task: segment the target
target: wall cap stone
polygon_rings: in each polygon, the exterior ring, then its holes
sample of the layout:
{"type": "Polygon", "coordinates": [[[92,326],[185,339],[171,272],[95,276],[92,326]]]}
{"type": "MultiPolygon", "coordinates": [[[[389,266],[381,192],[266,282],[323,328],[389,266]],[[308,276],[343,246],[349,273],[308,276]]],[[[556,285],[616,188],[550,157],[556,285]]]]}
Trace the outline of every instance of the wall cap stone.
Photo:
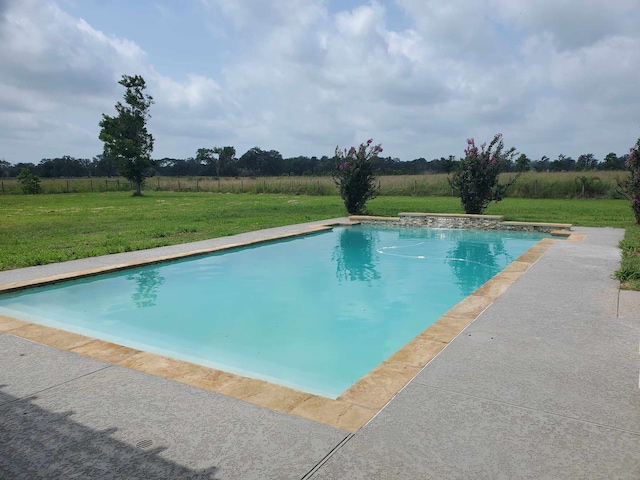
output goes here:
{"type": "Polygon", "coordinates": [[[349,218],[352,221],[360,221],[364,220],[365,221],[369,220],[376,221],[397,222],[400,220],[399,217],[372,216],[363,215],[350,215],[349,218]]]}
{"type": "Polygon", "coordinates": [[[512,226],[529,226],[550,227],[555,228],[559,230],[564,230],[572,228],[572,224],[547,223],[543,222],[525,222],[507,221],[503,221],[502,224],[512,226]]]}
{"type": "Polygon", "coordinates": [[[398,214],[401,217],[443,217],[464,218],[477,219],[498,220],[502,220],[503,216],[497,215],[488,215],[466,214],[453,214],[431,213],[409,212],[402,212],[398,214]]]}

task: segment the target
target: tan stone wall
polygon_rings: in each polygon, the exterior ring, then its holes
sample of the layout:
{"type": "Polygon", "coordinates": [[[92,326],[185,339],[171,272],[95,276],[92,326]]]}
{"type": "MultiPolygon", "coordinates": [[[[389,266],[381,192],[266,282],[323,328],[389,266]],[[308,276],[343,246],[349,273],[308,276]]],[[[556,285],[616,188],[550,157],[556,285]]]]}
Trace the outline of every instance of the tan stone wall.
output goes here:
{"type": "Polygon", "coordinates": [[[358,216],[351,217],[352,220],[371,225],[396,225],[410,227],[446,228],[455,229],[501,230],[534,232],[549,233],[556,231],[570,231],[571,225],[565,224],[558,224],[529,222],[504,222],[502,216],[488,215],[444,214],[409,213],[400,213],[398,217],[378,217],[358,216]]]}

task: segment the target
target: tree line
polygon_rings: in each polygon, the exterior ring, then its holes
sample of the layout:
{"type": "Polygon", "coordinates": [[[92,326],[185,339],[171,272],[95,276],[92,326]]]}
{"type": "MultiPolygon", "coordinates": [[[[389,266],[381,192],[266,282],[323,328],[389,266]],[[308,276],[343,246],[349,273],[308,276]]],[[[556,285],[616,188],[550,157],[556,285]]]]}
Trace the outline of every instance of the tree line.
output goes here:
{"type": "MultiPolygon", "coordinates": [[[[186,159],[164,158],[154,160],[150,175],[171,176],[255,177],[262,176],[322,176],[332,174],[336,168],[336,160],[334,156],[311,157],[303,156],[285,158],[277,151],[253,147],[237,159],[234,147],[227,146],[219,148],[199,148],[195,156],[186,159]]],[[[119,165],[116,159],[101,154],[89,159],[77,158],[67,155],[57,158],[44,158],[38,164],[30,163],[12,164],[4,160],[0,160],[0,177],[17,177],[23,168],[27,168],[36,175],[43,178],[111,177],[118,175],[119,165]]],[[[580,155],[577,160],[563,155],[553,160],[546,157],[536,160],[531,160],[524,155],[518,157],[506,167],[508,171],[532,171],[543,172],[611,170],[626,170],[625,163],[629,155],[618,156],[614,153],[609,153],[601,162],[591,154],[580,155]]],[[[422,158],[406,161],[390,157],[379,157],[374,165],[374,172],[379,175],[400,175],[449,173],[454,172],[460,159],[451,157],[429,160],[422,158]]]]}
{"type": "MultiPolygon", "coordinates": [[[[65,155],[59,158],[43,159],[37,165],[30,163],[11,164],[5,160],[0,160],[0,177],[18,177],[22,171],[42,178],[105,177],[121,175],[135,183],[137,196],[141,194],[140,190],[145,178],[156,175],[167,176],[199,176],[232,177],[334,175],[339,161],[338,155],[317,157],[298,156],[284,159],[278,151],[253,147],[237,159],[235,147],[229,146],[197,149],[195,156],[186,159],[164,158],[155,160],[151,159],[154,142],[153,136],[147,131],[146,124],[151,117],[149,111],[154,102],[153,97],[145,93],[146,83],[142,77],[124,75],[118,83],[125,88],[124,103],[118,101],[115,107],[117,115],[113,116],[102,114],[99,137],[104,143],[104,152],[90,160],[65,155]]],[[[546,156],[533,161],[523,154],[501,166],[502,171],[562,171],[623,170],[629,155],[619,157],[612,151],[601,162],[592,154],[581,154],[577,160],[563,155],[552,161],[546,156]]],[[[372,167],[372,175],[402,175],[455,172],[463,160],[452,156],[427,161],[424,157],[408,161],[376,155],[376,160],[372,167]]]]}

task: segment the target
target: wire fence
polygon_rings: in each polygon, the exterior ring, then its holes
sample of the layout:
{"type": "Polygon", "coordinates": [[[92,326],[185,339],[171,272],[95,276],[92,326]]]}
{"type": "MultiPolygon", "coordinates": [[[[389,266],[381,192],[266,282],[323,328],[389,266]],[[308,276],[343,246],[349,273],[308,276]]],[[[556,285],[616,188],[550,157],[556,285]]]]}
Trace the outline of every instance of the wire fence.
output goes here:
{"type": "MultiPolygon", "coordinates": [[[[235,193],[311,195],[337,195],[337,189],[331,177],[299,177],[293,176],[271,177],[158,177],[147,178],[143,188],[148,191],[235,193]]],[[[628,175],[623,172],[549,172],[543,173],[529,172],[519,177],[510,190],[508,196],[524,198],[619,198],[617,183],[628,175]]],[[[381,176],[377,179],[380,195],[413,196],[457,196],[451,187],[445,174],[414,175],[381,176]]],[[[122,191],[131,191],[135,186],[129,181],[121,177],[95,177],[93,178],[71,178],[41,179],[40,185],[43,193],[51,194],[122,191]]],[[[14,178],[2,178],[0,182],[0,195],[14,195],[23,193],[19,182],[14,178]]],[[[504,180],[511,178],[513,174],[504,174],[504,180]]]]}

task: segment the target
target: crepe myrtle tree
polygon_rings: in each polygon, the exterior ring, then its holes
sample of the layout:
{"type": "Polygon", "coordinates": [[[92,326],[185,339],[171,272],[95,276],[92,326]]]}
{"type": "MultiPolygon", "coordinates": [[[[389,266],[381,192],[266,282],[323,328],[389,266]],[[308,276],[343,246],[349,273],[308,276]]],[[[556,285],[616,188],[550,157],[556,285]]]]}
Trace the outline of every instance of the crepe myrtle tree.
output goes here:
{"type": "Polygon", "coordinates": [[[380,144],[373,146],[373,139],[369,139],[366,143],[362,143],[357,149],[353,147],[342,150],[336,146],[335,157],[337,166],[332,175],[348,213],[355,215],[363,213],[367,201],[376,197],[378,193],[373,167],[379,155],[383,150],[380,144]]]}
{"type": "Polygon", "coordinates": [[[496,134],[488,147],[483,143],[478,149],[473,138],[467,139],[467,147],[465,151],[465,156],[459,163],[452,177],[448,179],[450,185],[459,195],[463,208],[467,214],[482,214],[492,201],[498,202],[504,198],[508,189],[515,181],[517,177],[506,183],[499,183],[499,177],[500,173],[508,170],[516,153],[515,147],[505,150],[501,134],[496,134]]]}
{"type": "Polygon", "coordinates": [[[124,75],[118,83],[126,88],[124,96],[124,104],[118,102],[115,106],[117,115],[112,117],[104,114],[99,124],[101,128],[99,137],[104,143],[104,155],[118,160],[119,173],[135,185],[134,197],[142,195],[141,189],[145,179],[153,174],[152,168],[155,163],[150,156],[153,149],[154,140],[152,135],[147,131],[146,124],[150,116],[149,111],[150,107],[154,102],[152,97],[144,93],[146,83],[142,76],[137,75],[133,76],[124,75]]]}
{"type": "Polygon", "coordinates": [[[628,199],[631,203],[631,208],[634,214],[635,220],[637,225],[640,225],[640,137],[633,148],[630,149],[630,153],[625,162],[625,165],[629,171],[629,177],[624,180],[618,180],[618,191],[628,199]]]}

